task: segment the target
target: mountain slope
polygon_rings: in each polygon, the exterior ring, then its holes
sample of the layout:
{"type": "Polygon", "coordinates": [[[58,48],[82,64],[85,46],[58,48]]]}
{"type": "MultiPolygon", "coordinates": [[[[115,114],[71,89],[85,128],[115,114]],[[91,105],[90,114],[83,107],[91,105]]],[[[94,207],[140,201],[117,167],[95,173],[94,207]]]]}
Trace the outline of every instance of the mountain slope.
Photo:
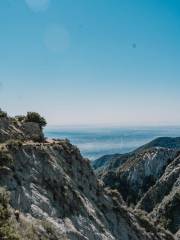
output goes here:
{"type": "Polygon", "coordinates": [[[119,156],[114,160],[112,156],[110,156],[111,161],[101,170],[96,169],[96,172],[100,179],[104,182],[105,186],[113,189],[117,189],[123,197],[127,204],[132,206],[136,209],[141,209],[147,212],[151,218],[153,218],[155,222],[170,230],[174,234],[179,235],[180,223],[180,204],[179,200],[180,182],[180,159],[179,144],[180,138],[159,138],[145,145],[130,153],[119,156]],[[123,163],[121,159],[125,159],[123,163]]]}
{"type": "Polygon", "coordinates": [[[163,148],[176,149],[180,149],[180,137],[173,138],[169,137],[160,137],[156,139],[155,139],[148,143],[144,145],[129,153],[123,154],[116,154],[106,155],[98,159],[93,161],[92,164],[93,168],[99,173],[100,173],[103,171],[114,169],[118,168],[119,167],[129,158],[135,157],[137,154],[149,149],[159,147],[163,148]]]}
{"type": "Polygon", "coordinates": [[[180,155],[178,155],[178,156],[173,162],[169,164],[161,178],[157,181],[155,185],[151,188],[149,190],[138,203],[137,207],[146,211],[155,219],[158,221],[163,223],[163,226],[171,230],[171,232],[176,233],[180,228],[180,155]]]}
{"type": "MultiPolygon", "coordinates": [[[[141,214],[135,214],[132,209],[127,208],[119,193],[115,190],[105,189],[94,173],[88,160],[83,158],[78,149],[66,140],[41,140],[41,142],[25,138],[20,141],[15,139],[15,134],[12,140],[5,141],[0,144],[0,186],[6,189],[10,195],[10,203],[9,208],[11,224],[18,237],[11,239],[55,240],[59,239],[86,240],[102,240],[142,240],[169,240],[174,239],[172,235],[160,227],[156,226],[154,222],[150,222],[146,216],[141,214]]],[[[24,123],[18,122],[20,128],[24,123]]],[[[11,134],[11,129],[7,129],[11,134]]],[[[7,139],[12,139],[10,135],[7,139]]],[[[0,218],[0,223],[4,221],[0,218]]]]}
{"type": "Polygon", "coordinates": [[[101,178],[105,185],[114,188],[118,189],[122,195],[124,199],[128,204],[132,203],[135,204],[139,201],[142,196],[159,178],[162,174],[167,165],[172,161],[176,155],[176,151],[170,149],[160,148],[153,148],[148,150],[143,150],[143,151],[131,156],[121,165],[117,169],[106,171],[101,174],[101,178]]]}

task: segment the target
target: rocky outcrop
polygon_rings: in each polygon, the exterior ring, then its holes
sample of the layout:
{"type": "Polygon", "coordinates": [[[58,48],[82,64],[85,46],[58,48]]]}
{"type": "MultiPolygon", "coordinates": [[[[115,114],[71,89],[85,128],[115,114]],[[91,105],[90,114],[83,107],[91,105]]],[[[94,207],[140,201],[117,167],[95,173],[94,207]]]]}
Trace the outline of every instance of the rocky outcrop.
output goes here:
{"type": "MultiPolygon", "coordinates": [[[[10,195],[10,203],[9,210],[12,214],[12,225],[17,232],[17,239],[50,240],[64,239],[81,240],[116,240],[170,240],[175,238],[172,235],[156,224],[143,214],[137,214],[131,209],[127,207],[118,191],[105,188],[100,180],[98,180],[91,167],[89,160],[83,158],[78,149],[66,140],[44,140],[42,143],[23,138],[21,142],[15,140],[6,142],[0,144],[0,186],[6,189],[10,195]]],[[[7,129],[11,132],[10,128],[7,129]]]]}
{"type": "Polygon", "coordinates": [[[82,158],[78,150],[68,142],[64,141],[56,141],[42,144],[36,143],[25,143],[21,146],[4,146],[4,150],[8,155],[12,163],[8,165],[1,170],[0,181],[1,186],[6,186],[7,190],[11,193],[11,197],[10,204],[14,209],[18,209],[23,216],[35,220],[47,221],[51,223],[58,233],[70,239],[164,239],[172,239],[172,237],[166,233],[155,228],[153,224],[148,224],[148,220],[146,220],[144,226],[140,225],[140,218],[127,209],[118,193],[110,190],[104,190],[101,183],[97,180],[90,166],[89,161],[82,158]],[[146,223],[153,233],[148,233],[146,223]]]}
{"type": "Polygon", "coordinates": [[[136,208],[142,209],[148,212],[156,221],[161,222],[163,226],[171,230],[171,232],[175,233],[179,231],[180,227],[180,155],[178,155],[173,162],[169,164],[169,165],[166,169],[164,174],[163,175],[156,183],[142,198],[137,205],[136,208]]]}
{"type": "Polygon", "coordinates": [[[96,170],[96,173],[100,173],[108,169],[109,170],[113,168],[115,168],[125,162],[126,158],[124,158],[124,155],[120,154],[114,154],[110,155],[105,155],[96,160],[91,162],[91,164],[94,170],[96,170]],[[118,160],[118,161],[115,160],[119,159],[118,160]]]}
{"type": "Polygon", "coordinates": [[[25,121],[26,119],[26,117],[17,117],[13,118],[6,116],[2,116],[4,117],[0,117],[0,143],[2,143],[6,141],[15,139],[16,140],[24,140],[43,141],[44,139],[44,137],[41,126],[38,123],[34,122],[29,122],[25,121]]]}
{"type": "Polygon", "coordinates": [[[104,182],[105,186],[118,190],[122,195],[127,204],[132,206],[136,209],[141,209],[147,212],[151,218],[157,223],[168,229],[179,238],[180,220],[180,202],[179,198],[180,188],[180,165],[179,138],[159,138],[139,148],[133,152],[119,156],[115,160],[110,155],[110,162],[96,172],[100,179],[104,182]],[[125,161],[122,163],[122,158],[125,161]]]}
{"type": "Polygon", "coordinates": [[[145,211],[149,212],[153,211],[153,210],[157,204],[161,203],[164,197],[168,195],[172,190],[174,186],[178,185],[180,174],[180,156],[177,156],[174,161],[169,164],[161,178],[157,181],[155,185],[150,188],[139,202],[137,206],[138,207],[145,210],[145,211]],[[153,197],[153,198],[150,197],[154,196],[153,197]]]}
{"type": "Polygon", "coordinates": [[[125,201],[129,204],[136,204],[140,200],[143,195],[160,177],[163,173],[166,167],[175,157],[176,153],[173,149],[157,148],[153,148],[151,149],[142,151],[129,156],[127,160],[116,169],[107,171],[101,174],[101,178],[105,184],[107,186],[118,189],[122,195],[125,201]]]}

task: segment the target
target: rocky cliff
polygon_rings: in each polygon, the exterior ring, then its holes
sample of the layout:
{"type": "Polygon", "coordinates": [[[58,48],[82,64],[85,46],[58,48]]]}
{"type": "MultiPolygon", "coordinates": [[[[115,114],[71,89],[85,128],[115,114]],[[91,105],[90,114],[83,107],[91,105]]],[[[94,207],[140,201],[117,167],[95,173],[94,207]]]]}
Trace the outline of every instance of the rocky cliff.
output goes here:
{"type": "Polygon", "coordinates": [[[137,205],[136,207],[142,209],[146,211],[158,222],[162,222],[165,227],[171,230],[172,233],[178,233],[178,232],[180,228],[180,154],[178,154],[178,155],[167,167],[164,173],[156,183],[156,184],[151,187],[144,195],[137,205]]]}
{"type": "MultiPolygon", "coordinates": [[[[96,170],[98,177],[104,182],[105,186],[118,190],[122,195],[127,204],[132,206],[135,209],[141,209],[147,212],[150,217],[157,223],[168,229],[179,238],[180,220],[180,154],[179,150],[180,142],[180,138],[159,138],[145,145],[130,153],[122,155],[109,156],[109,161],[106,155],[106,165],[97,167],[96,170]]],[[[103,162],[102,158],[94,162],[93,164],[96,168],[98,162],[103,162]]]]}
{"type": "Polygon", "coordinates": [[[103,183],[98,180],[91,167],[89,160],[82,157],[78,149],[67,140],[44,140],[42,132],[42,126],[36,121],[34,123],[7,117],[0,117],[1,134],[0,139],[0,214],[0,239],[19,240],[19,239],[48,240],[66,239],[79,240],[112,240],[167,240],[175,239],[172,235],[159,225],[158,225],[141,211],[128,208],[122,198],[118,191],[108,188],[104,188],[103,183]],[[26,124],[28,124],[28,134],[27,131],[26,124]]]}
{"type": "MultiPolygon", "coordinates": [[[[23,116],[12,117],[8,117],[7,114],[0,109],[0,143],[2,143],[8,140],[14,140],[12,139],[19,140],[26,140],[39,141],[43,141],[44,137],[44,133],[43,135],[41,124],[38,123],[38,121],[33,121],[26,116],[27,117],[23,116]]],[[[40,120],[41,120],[40,116],[37,115],[39,114],[35,114],[39,119],[40,120]]]]}

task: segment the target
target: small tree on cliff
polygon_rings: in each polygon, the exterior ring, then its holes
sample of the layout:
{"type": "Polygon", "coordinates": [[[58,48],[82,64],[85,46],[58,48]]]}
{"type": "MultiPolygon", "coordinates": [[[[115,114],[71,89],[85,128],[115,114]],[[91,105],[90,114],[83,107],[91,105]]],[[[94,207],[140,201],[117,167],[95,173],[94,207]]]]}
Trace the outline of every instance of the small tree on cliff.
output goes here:
{"type": "Polygon", "coordinates": [[[6,118],[7,117],[7,113],[3,111],[2,110],[0,107],[0,118],[6,118]]]}
{"type": "Polygon", "coordinates": [[[47,123],[45,119],[43,118],[45,117],[41,117],[39,113],[33,112],[28,112],[26,118],[25,117],[25,122],[34,122],[39,124],[41,128],[45,126],[46,126],[47,123]]]}

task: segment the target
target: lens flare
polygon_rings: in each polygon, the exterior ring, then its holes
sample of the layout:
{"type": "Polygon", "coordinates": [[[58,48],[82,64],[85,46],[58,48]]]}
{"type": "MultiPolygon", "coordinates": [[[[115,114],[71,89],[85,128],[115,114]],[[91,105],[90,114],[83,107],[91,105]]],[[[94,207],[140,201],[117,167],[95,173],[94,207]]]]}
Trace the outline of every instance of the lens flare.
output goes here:
{"type": "Polygon", "coordinates": [[[44,11],[48,9],[50,2],[50,0],[25,0],[25,1],[27,5],[31,10],[35,12],[44,11]]]}

